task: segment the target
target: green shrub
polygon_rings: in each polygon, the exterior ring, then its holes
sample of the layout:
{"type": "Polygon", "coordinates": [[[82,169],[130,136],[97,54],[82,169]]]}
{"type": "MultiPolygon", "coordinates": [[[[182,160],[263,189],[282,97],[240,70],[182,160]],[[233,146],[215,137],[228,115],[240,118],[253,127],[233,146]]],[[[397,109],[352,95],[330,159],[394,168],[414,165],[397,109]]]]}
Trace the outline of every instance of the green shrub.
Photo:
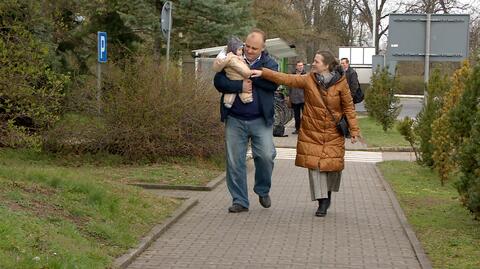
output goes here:
{"type": "Polygon", "coordinates": [[[408,141],[411,146],[413,150],[417,160],[419,159],[417,148],[418,146],[418,138],[415,134],[414,129],[415,121],[409,117],[408,116],[398,122],[397,129],[404,138],[408,141]]]}
{"type": "Polygon", "coordinates": [[[394,78],[390,76],[387,68],[377,71],[372,75],[370,87],[365,94],[365,106],[370,116],[376,120],[382,127],[385,132],[394,125],[396,119],[400,112],[401,107],[399,98],[394,96],[395,92],[397,88],[397,84],[394,78]]]}
{"type": "Polygon", "coordinates": [[[461,146],[459,151],[458,160],[462,174],[462,175],[456,185],[459,192],[462,197],[462,200],[464,204],[470,211],[474,213],[476,217],[480,219],[480,105],[478,106],[475,118],[475,123],[472,127],[470,137],[466,138],[461,146]]]}
{"type": "Polygon", "coordinates": [[[0,3],[0,133],[0,146],[18,147],[27,146],[38,147],[38,133],[47,129],[58,120],[62,107],[63,93],[65,86],[69,81],[69,77],[58,73],[53,70],[53,66],[56,64],[55,53],[50,46],[39,37],[38,33],[46,29],[40,29],[44,26],[39,20],[36,11],[40,12],[40,3],[17,1],[9,1],[0,3]]]}
{"type": "Polygon", "coordinates": [[[456,170],[456,165],[453,157],[455,154],[457,146],[454,142],[456,134],[450,126],[451,121],[449,111],[456,106],[465,88],[465,84],[469,77],[471,72],[471,69],[468,61],[465,61],[460,69],[459,69],[453,74],[452,81],[452,86],[445,95],[443,99],[443,104],[440,110],[440,116],[432,122],[432,133],[434,134],[431,139],[431,143],[434,147],[432,158],[434,162],[434,166],[438,172],[442,185],[448,179],[452,172],[456,170]]]}
{"type": "Polygon", "coordinates": [[[466,207],[470,209],[477,217],[480,217],[480,106],[479,102],[480,98],[480,64],[477,63],[471,75],[466,83],[465,90],[460,99],[460,102],[450,112],[450,127],[455,134],[453,141],[458,147],[457,161],[461,172],[461,176],[459,181],[456,185],[459,192],[466,207]]]}
{"type": "Polygon", "coordinates": [[[439,117],[439,113],[442,103],[442,98],[445,92],[450,88],[448,76],[442,76],[439,70],[435,69],[429,81],[427,92],[428,95],[425,104],[417,117],[417,122],[414,132],[419,136],[421,158],[420,160],[422,164],[429,166],[433,166],[433,157],[434,146],[431,142],[432,134],[432,123],[439,117]]]}
{"type": "MultiPolygon", "coordinates": [[[[75,120],[71,118],[64,118],[47,136],[47,150],[52,151],[62,151],[66,153],[107,152],[120,155],[128,160],[137,161],[142,160],[153,161],[160,158],[176,156],[189,156],[208,157],[223,152],[223,126],[219,119],[219,93],[214,89],[211,81],[196,80],[194,74],[183,74],[175,66],[170,66],[168,74],[165,74],[165,68],[154,63],[150,57],[138,57],[120,64],[108,64],[103,77],[103,84],[101,108],[101,114],[96,116],[80,116],[75,120]]],[[[86,88],[84,93],[77,96],[85,96],[83,100],[91,108],[96,101],[93,97],[96,90],[86,88]]],[[[85,85],[94,85],[93,82],[85,85]]]]}

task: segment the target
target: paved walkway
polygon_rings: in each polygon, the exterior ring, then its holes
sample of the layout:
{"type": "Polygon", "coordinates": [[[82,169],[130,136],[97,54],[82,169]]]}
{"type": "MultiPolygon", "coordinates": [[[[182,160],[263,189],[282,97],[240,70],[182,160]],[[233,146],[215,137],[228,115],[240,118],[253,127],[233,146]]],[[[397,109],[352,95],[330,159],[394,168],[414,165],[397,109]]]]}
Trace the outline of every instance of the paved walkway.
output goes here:
{"type": "Polygon", "coordinates": [[[293,159],[286,154],[278,156],[275,162],[271,194],[272,207],[266,210],[259,205],[258,198],[253,192],[253,171],[248,174],[251,206],[249,213],[227,214],[227,209],[231,202],[228,192],[224,183],[211,192],[199,192],[156,190],[159,195],[186,196],[198,198],[199,203],[176,223],[131,264],[129,268],[369,268],[420,268],[417,258],[396,214],[393,205],[375,168],[374,162],[361,162],[357,159],[346,163],[340,192],[333,195],[332,205],[325,218],[314,217],[317,202],[310,201],[307,173],[307,169],[295,167],[293,159]]]}

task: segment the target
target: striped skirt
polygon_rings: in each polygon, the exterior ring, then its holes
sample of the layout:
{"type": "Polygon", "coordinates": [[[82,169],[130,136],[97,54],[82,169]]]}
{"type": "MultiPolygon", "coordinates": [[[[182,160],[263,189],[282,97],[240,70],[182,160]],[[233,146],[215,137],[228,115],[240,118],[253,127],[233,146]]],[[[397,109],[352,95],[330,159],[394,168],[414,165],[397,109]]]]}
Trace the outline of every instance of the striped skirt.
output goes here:
{"type": "Polygon", "coordinates": [[[342,172],[322,172],[318,169],[308,169],[309,173],[310,192],[312,201],[319,199],[326,198],[328,197],[328,191],[338,192],[340,185],[342,172]]]}

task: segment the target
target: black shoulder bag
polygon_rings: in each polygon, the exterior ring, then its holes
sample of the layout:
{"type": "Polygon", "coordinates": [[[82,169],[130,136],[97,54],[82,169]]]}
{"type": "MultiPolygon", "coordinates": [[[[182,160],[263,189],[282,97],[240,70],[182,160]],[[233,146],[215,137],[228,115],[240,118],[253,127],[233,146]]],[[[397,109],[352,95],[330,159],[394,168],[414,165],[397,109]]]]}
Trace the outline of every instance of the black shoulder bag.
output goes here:
{"type": "Polygon", "coordinates": [[[322,93],[320,92],[319,92],[322,102],[326,108],[333,120],[336,125],[338,132],[346,138],[351,138],[351,134],[350,134],[348,122],[344,114],[342,114],[342,116],[338,122],[337,121],[337,120],[330,109],[329,108],[326,102],[323,97],[322,93]]]}
{"type": "Polygon", "coordinates": [[[354,94],[352,94],[353,103],[356,104],[362,102],[364,99],[364,95],[363,91],[360,86],[360,83],[357,89],[354,94]]]}

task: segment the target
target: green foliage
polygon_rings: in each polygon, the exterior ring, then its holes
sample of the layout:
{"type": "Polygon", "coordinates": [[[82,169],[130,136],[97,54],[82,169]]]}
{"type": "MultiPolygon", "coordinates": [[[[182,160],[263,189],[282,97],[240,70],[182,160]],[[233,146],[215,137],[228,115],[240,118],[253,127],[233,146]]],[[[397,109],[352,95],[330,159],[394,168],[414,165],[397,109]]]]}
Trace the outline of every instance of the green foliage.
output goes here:
{"type": "Polygon", "coordinates": [[[395,78],[390,75],[387,68],[376,71],[372,76],[370,85],[365,94],[365,106],[370,116],[382,125],[382,127],[385,132],[394,125],[396,119],[400,112],[401,107],[399,98],[394,96],[397,88],[397,84],[395,78]]]}
{"type": "Polygon", "coordinates": [[[417,151],[418,137],[416,137],[414,130],[414,126],[415,122],[414,120],[407,116],[402,120],[400,120],[397,126],[397,129],[400,133],[410,145],[412,148],[415,154],[417,161],[419,158],[417,151]]]}
{"type": "Polygon", "coordinates": [[[462,174],[460,181],[457,182],[457,187],[459,192],[462,196],[462,201],[469,210],[474,213],[476,217],[480,219],[480,111],[479,107],[476,114],[474,126],[472,128],[470,137],[464,140],[466,142],[460,147],[459,154],[459,160],[458,160],[462,174]]]}
{"type": "Polygon", "coordinates": [[[434,146],[433,157],[434,165],[438,172],[442,183],[446,181],[452,172],[456,170],[456,164],[454,158],[455,153],[459,144],[455,144],[455,138],[457,135],[454,129],[451,127],[450,112],[457,104],[465,88],[465,84],[469,77],[472,69],[466,60],[460,69],[459,69],[453,74],[452,81],[452,87],[446,92],[440,112],[440,116],[432,122],[432,133],[434,134],[431,139],[431,142],[434,146]]]}
{"type": "Polygon", "coordinates": [[[474,213],[478,219],[480,216],[480,107],[479,103],[480,97],[480,64],[477,63],[469,79],[466,83],[466,88],[458,104],[450,113],[451,127],[455,133],[454,141],[459,141],[458,146],[458,162],[462,175],[457,185],[458,190],[466,207],[474,213]]]}
{"type": "Polygon", "coordinates": [[[432,136],[432,124],[439,116],[440,109],[442,105],[442,99],[444,95],[450,87],[450,82],[448,76],[442,76],[439,70],[435,69],[429,81],[427,91],[428,95],[426,100],[426,103],[417,117],[417,123],[414,132],[418,135],[420,144],[421,163],[428,166],[434,166],[433,156],[434,146],[431,142],[432,136]]]}
{"type": "Polygon", "coordinates": [[[38,25],[31,25],[31,22],[25,22],[24,19],[39,16],[39,5],[32,2],[22,3],[13,0],[0,3],[0,119],[0,135],[9,139],[0,139],[0,145],[13,147],[22,146],[30,146],[28,136],[47,129],[57,121],[61,112],[64,89],[69,80],[68,76],[57,73],[54,69],[56,60],[49,44],[44,42],[40,36],[34,31],[41,31],[43,26],[47,27],[48,23],[42,24],[39,20],[38,25]],[[26,138],[19,141],[11,140],[15,136],[26,138]]]}
{"type": "Polygon", "coordinates": [[[159,12],[152,1],[142,0],[123,1],[109,0],[105,1],[97,0],[82,0],[76,1],[60,0],[48,0],[49,8],[44,16],[49,17],[55,22],[55,33],[56,39],[52,41],[57,45],[57,52],[62,58],[63,68],[82,75],[94,73],[94,66],[97,55],[97,31],[106,31],[108,35],[108,44],[109,60],[119,60],[132,55],[139,51],[153,51],[151,44],[154,36],[154,31],[158,32],[159,26],[159,12]]]}
{"type": "Polygon", "coordinates": [[[31,133],[26,127],[22,126],[17,126],[13,120],[8,120],[3,126],[3,128],[0,128],[0,146],[6,147],[17,148],[30,148],[39,152],[42,148],[42,140],[41,135],[35,133],[31,133]]]}
{"type": "Polygon", "coordinates": [[[305,28],[302,19],[301,14],[296,10],[289,7],[289,0],[272,1],[268,0],[255,0],[253,3],[253,15],[256,22],[256,26],[266,32],[271,38],[278,37],[282,38],[290,42],[294,41],[304,35],[305,28]]]}
{"type": "Polygon", "coordinates": [[[232,35],[236,35],[243,38],[254,24],[251,12],[251,0],[236,0],[232,1],[220,0],[206,0],[202,1],[180,0],[174,1],[173,26],[172,36],[175,50],[186,52],[192,49],[196,49],[214,46],[225,45],[228,37],[232,35]]]}

